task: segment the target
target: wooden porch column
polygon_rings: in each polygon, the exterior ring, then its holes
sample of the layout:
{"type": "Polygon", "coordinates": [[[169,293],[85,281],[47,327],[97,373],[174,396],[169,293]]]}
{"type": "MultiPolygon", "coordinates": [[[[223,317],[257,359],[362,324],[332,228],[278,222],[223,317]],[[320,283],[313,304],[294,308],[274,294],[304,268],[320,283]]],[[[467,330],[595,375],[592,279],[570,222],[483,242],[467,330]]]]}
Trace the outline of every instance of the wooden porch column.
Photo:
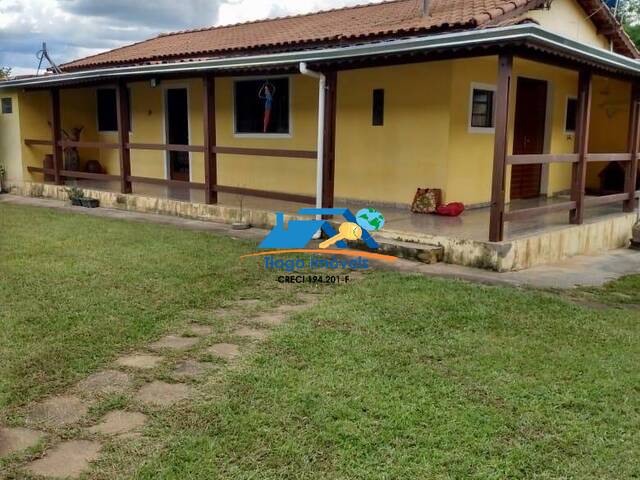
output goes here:
{"type": "Polygon", "coordinates": [[[326,81],[325,114],[324,135],[323,181],[323,193],[322,204],[323,208],[333,208],[334,202],[335,167],[336,133],[337,95],[337,71],[325,71],[326,81]]]}
{"type": "Polygon", "coordinates": [[[63,157],[63,150],[60,144],[62,139],[61,126],[60,95],[59,87],[55,87],[50,90],[51,106],[51,130],[53,146],[53,155],[54,183],[57,185],[62,185],[63,183],[60,171],[62,169],[63,157]]]}
{"type": "Polygon", "coordinates": [[[214,148],[216,144],[215,98],[215,77],[206,73],[203,77],[203,114],[204,154],[205,178],[205,204],[216,204],[218,201],[217,191],[214,190],[217,184],[217,156],[214,148]]]}
{"type": "Polygon", "coordinates": [[[505,180],[506,160],[508,144],[509,105],[513,63],[513,55],[509,53],[501,53],[498,60],[498,78],[496,94],[496,117],[493,167],[489,241],[498,242],[503,240],[504,232],[505,188],[505,180]]]}
{"type": "Polygon", "coordinates": [[[117,106],[117,116],[119,144],[120,174],[121,192],[124,194],[132,193],[132,185],[129,179],[131,175],[131,171],[130,150],[128,146],[129,142],[130,122],[130,113],[129,96],[125,80],[119,80],[117,86],[116,92],[117,106]]]}
{"type": "Polygon", "coordinates": [[[630,110],[629,131],[629,146],[628,150],[631,155],[631,161],[627,163],[625,183],[625,192],[629,194],[629,199],[624,202],[624,212],[633,212],[637,205],[637,201],[635,197],[638,168],[638,160],[640,133],[640,84],[635,83],[632,85],[630,110]]]}
{"type": "Polygon", "coordinates": [[[576,202],[576,208],[570,212],[570,223],[575,224],[582,224],[584,220],[585,194],[586,177],[587,169],[587,157],[589,141],[591,108],[592,98],[592,72],[588,70],[581,70],[579,74],[578,91],[577,121],[576,128],[575,148],[578,155],[578,162],[573,164],[572,177],[571,200],[576,202]]]}

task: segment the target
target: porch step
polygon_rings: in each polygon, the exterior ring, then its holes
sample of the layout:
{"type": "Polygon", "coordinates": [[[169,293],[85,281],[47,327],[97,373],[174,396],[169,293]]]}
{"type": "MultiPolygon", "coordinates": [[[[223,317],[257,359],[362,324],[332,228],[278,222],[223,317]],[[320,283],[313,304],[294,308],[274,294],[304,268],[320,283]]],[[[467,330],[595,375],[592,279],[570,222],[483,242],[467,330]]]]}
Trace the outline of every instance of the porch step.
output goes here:
{"type": "MultiPolygon", "coordinates": [[[[388,239],[376,239],[380,248],[375,251],[378,253],[382,253],[400,258],[421,262],[427,264],[440,263],[444,257],[444,248],[440,246],[424,244],[388,239]]],[[[361,248],[364,250],[369,250],[364,243],[361,248]]]]}

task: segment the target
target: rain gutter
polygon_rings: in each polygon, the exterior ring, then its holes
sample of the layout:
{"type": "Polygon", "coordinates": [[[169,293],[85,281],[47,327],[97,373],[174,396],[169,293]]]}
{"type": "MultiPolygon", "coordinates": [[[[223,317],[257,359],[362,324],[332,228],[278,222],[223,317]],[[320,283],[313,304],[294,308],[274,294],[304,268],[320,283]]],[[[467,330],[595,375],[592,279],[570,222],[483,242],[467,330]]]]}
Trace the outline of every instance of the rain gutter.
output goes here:
{"type": "Polygon", "coordinates": [[[537,25],[528,24],[477,30],[378,41],[346,46],[289,52],[211,59],[188,62],[177,62],[149,65],[101,68],[32,78],[18,79],[0,82],[0,89],[20,87],[35,87],[61,85],[82,81],[98,79],[105,80],[140,75],[156,75],[193,72],[198,73],[251,68],[287,66],[296,67],[303,62],[310,64],[351,59],[359,59],[381,55],[414,53],[487,45],[495,43],[533,43],[529,46],[546,47],[582,60],[595,63],[604,68],[613,69],[621,73],[634,76],[640,76],[640,62],[616,53],[569,39],[544,29],[537,25]]]}

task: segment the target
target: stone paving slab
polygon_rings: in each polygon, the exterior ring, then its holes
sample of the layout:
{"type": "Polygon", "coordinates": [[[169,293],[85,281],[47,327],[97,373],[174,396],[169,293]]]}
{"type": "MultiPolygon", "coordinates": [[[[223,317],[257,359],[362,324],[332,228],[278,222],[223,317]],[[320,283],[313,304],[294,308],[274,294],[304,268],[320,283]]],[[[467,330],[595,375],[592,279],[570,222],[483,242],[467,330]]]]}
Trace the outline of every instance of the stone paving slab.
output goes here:
{"type": "Polygon", "coordinates": [[[193,388],[187,385],[179,383],[175,384],[171,384],[159,381],[155,381],[142,387],[136,395],[134,399],[148,405],[166,407],[188,398],[193,394],[193,388]]]}
{"type": "Polygon", "coordinates": [[[147,416],[139,412],[131,412],[118,410],[107,413],[99,424],[89,429],[90,432],[105,435],[115,435],[128,433],[141,427],[144,426],[147,420],[147,416]]]}
{"type": "Polygon", "coordinates": [[[156,355],[142,354],[133,354],[120,357],[116,360],[116,364],[124,367],[128,367],[138,369],[152,369],[159,365],[164,359],[164,357],[156,355]]]}
{"type": "Polygon", "coordinates": [[[277,326],[282,324],[286,319],[286,315],[281,312],[269,312],[271,313],[266,313],[252,319],[252,322],[272,326],[277,326]]]}
{"type": "Polygon", "coordinates": [[[0,458],[8,456],[35,446],[45,437],[44,433],[39,431],[22,428],[6,428],[0,427],[0,458]]]}
{"type": "Polygon", "coordinates": [[[242,300],[235,301],[234,304],[235,305],[239,307],[254,307],[260,305],[261,301],[262,300],[254,299],[240,299],[242,300]]]}
{"type": "Polygon", "coordinates": [[[194,346],[200,341],[199,338],[191,337],[182,337],[174,335],[169,335],[164,337],[158,341],[151,344],[150,348],[154,350],[164,350],[181,351],[190,349],[194,346]]]}
{"type": "Polygon", "coordinates": [[[208,336],[212,334],[213,332],[213,327],[206,325],[201,325],[193,324],[195,325],[190,325],[188,330],[194,335],[199,336],[208,336]]]}
{"type": "Polygon", "coordinates": [[[203,362],[199,362],[192,360],[188,360],[178,364],[173,372],[173,376],[181,378],[195,378],[205,373],[208,369],[213,368],[211,364],[203,362]]]}
{"type": "Polygon", "coordinates": [[[319,302],[321,298],[321,294],[319,293],[301,293],[297,295],[298,299],[303,301],[306,302],[306,306],[310,306],[319,302]]]}
{"type": "Polygon", "coordinates": [[[308,309],[311,305],[303,304],[299,304],[297,305],[282,305],[276,308],[276,312],[286,314],[293,313],[308,309]]]}
{"type": "Polygon", "coordinates": [[[104,370],[106,371],[97,372],[93,374],[77,384],[77,389],[82,392],[96,394],[120,394],[124,393],[130,389],[132,385],[132,378],[126,373],[113,370],[104,370]]]}
{"type": "Polygon", "coordinates": [[[41,423],[56,427],[64,426],[78,422],[88,411],[88,404],[76,396],[60,396],[53,397],[35,405],[28,416],[28,420],[34,423],[41,423]]]}
{"type": "Polygon", "coordinates": [[[101,448],[100,442],[81,440],[73,440],[59,444],[48,452],[45,457],[34,461],[28,464],[24,469],[32,474],[52,478],[77,478],[90,468],[88,463],[97,459],[101,448]]]}
{"type": "Polygon", "coordinates": [[[235,358],[240,355],[239,347],[235,344],[222,343],[211,346],[207,350],[207,352],[216,356],[227,360],[231,360],[235,358]]]}
{"type": "Polygon", "coordinates": [[[242,327],[234,332],[234,335],[241,337],[248,338],[256,340],[261,340],[267,338],[270,332],[268,330],[260,329],[255,329],[248,327],[242,327]]]}

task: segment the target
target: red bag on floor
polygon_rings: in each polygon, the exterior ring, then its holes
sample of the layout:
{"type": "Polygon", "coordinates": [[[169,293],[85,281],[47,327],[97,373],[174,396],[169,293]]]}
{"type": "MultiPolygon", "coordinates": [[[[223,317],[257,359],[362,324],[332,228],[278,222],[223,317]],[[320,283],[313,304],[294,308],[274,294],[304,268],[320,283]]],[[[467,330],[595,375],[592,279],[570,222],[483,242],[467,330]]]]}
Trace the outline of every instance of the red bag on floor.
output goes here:
{"type": "Polygon", "coordinates": [[[456,217],[460,215],[464,212],[465,208],[464,204],[457,202],[453,202],[455,203],[451,203],[437,207],[436,214],[444,216],[456,217]]]}

